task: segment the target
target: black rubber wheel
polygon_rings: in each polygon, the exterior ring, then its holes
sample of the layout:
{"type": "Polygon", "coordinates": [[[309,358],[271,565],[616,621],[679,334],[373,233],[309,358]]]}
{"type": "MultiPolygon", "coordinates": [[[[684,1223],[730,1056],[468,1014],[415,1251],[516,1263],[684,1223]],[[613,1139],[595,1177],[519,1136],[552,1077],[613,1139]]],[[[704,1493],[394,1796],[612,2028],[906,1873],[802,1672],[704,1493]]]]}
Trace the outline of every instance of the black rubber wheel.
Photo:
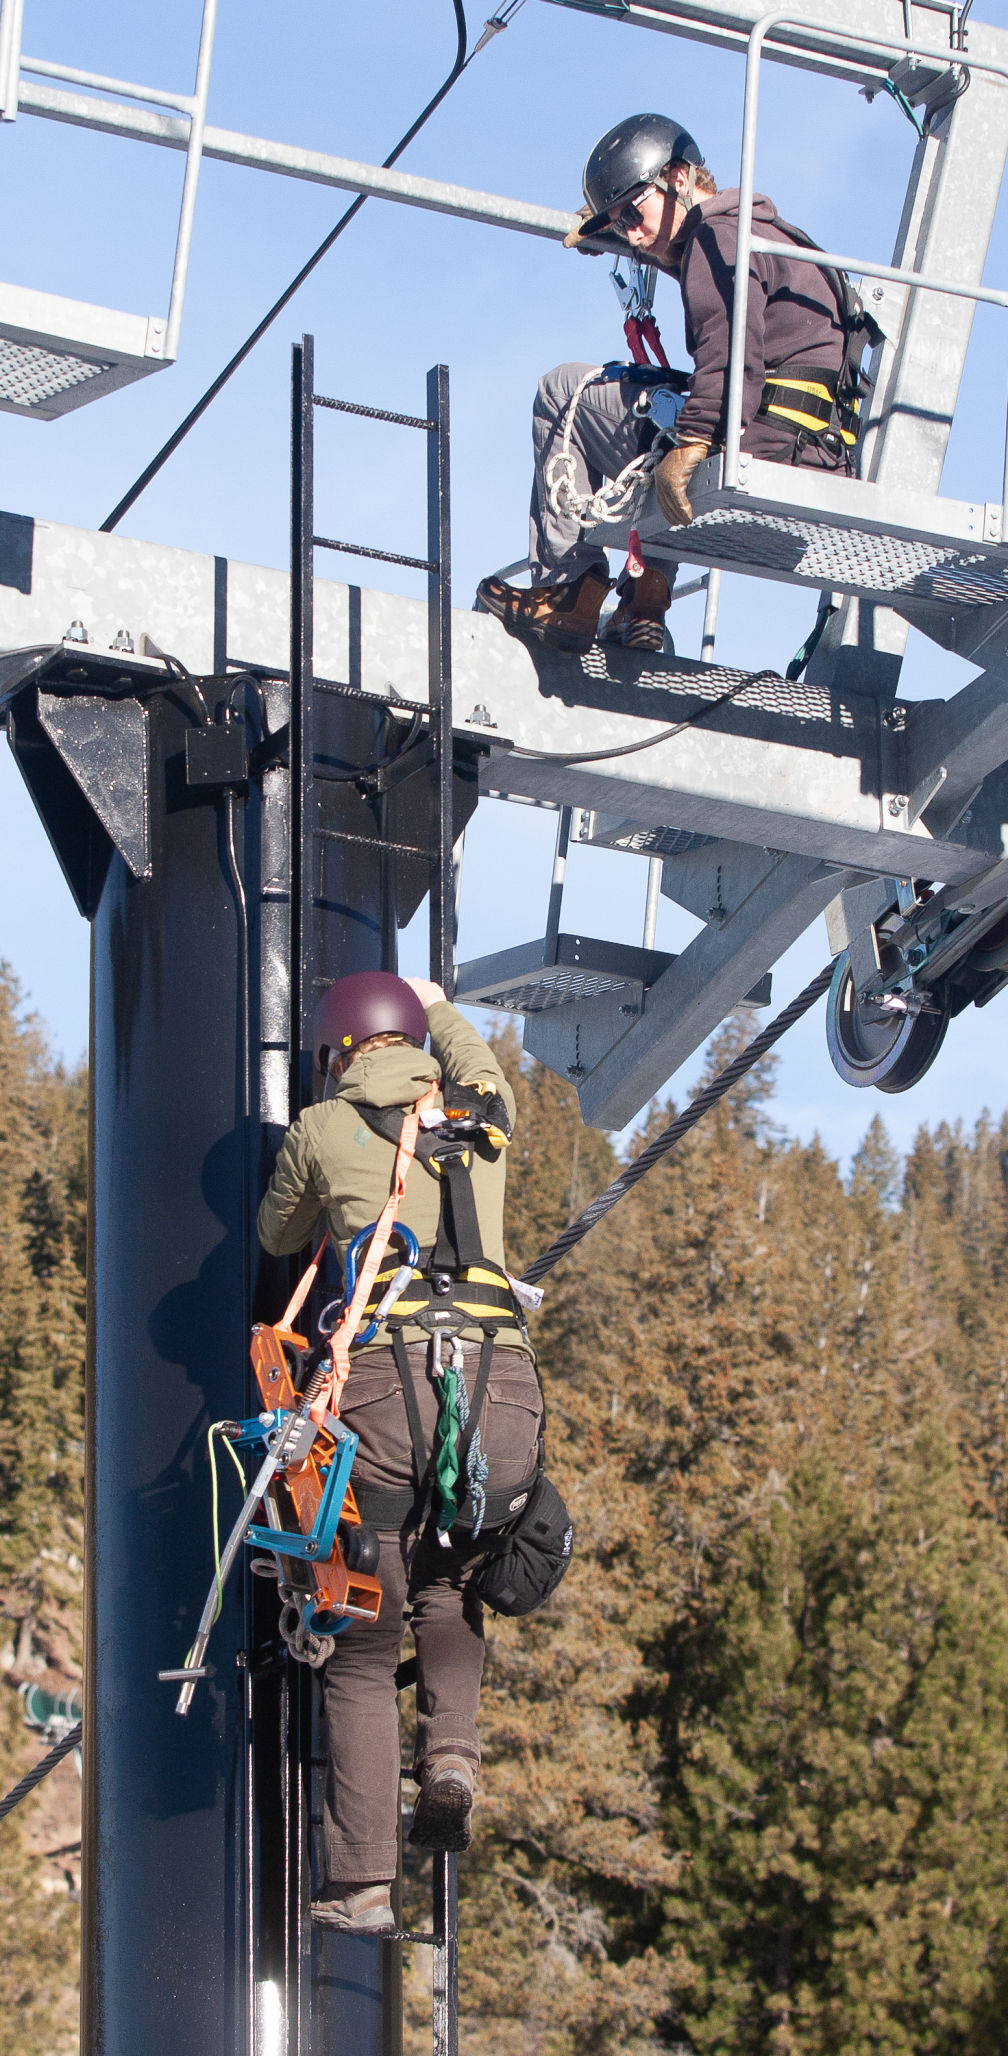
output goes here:
{"type": "MultiPolygon", "coordinates": [[[[892,1094],[913,1087],[930,1067],[944,1039],[950,1015],[947,998],[939,987],[930,995],[934,1009],[919,1014],[886,1012],[879,1007],[858,1002],[850,972],[849,955],[846,951],[837,960],[827,1002],[827,1045],[832,1063],[844,1081],[858,1088],[872,1086],[892,1094]]],[[[882,945],[882,975],[890,977],[902,962],[894,947],[882,945]]]]}
{"type": "Polygon", "coordinates": [[[371,1576],[377,1571],[380,1552],[379,1536],[376,1530],[366,1522],[354,1523],[341,1521],[338,1526],[338,1534],[347,1569],[352,1573],[371,1576]]]}

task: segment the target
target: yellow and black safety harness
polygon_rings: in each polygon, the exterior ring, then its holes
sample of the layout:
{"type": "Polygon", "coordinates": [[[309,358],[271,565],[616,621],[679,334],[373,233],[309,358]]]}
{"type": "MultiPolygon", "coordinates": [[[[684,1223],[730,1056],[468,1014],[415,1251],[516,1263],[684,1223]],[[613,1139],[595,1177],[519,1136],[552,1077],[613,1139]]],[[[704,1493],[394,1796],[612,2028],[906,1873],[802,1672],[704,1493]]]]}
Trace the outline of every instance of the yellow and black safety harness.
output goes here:
{"type": "MultiPolygon", "coordinates": [[[[881,342],[882,334],[845,272],[826,265],[819,267],[836,299],[844,335],[844,354],[839,368],[804,364],[799,373],[792,374],[784,367],[766,372],[758,416],[787,424],[794,434],[793,462],[811,442],[834,457],[845,456],[849,470],[860,427],[860,403],[872,384],[861,368],[864,350],[881,342]]],[[[820,247],[800,228],[778,217],[774,225],[800,247],[814,250],[820,247]]]]}
{"type": "MultiPolygon", "coordinates": [[[[528,1347],[524,1314],[506,1273],[485,1257],[472,1184],[474,1158],[495,1156],[510,1141],[511,1129],[503,1097],[489,1084],[461,1085],[445,1080],[435,1126],[420,1125],[414,1155],[428,1173],[441,1182],[437,1240],[420,1258],[384,1319],[402,1387],[413,1452],[415,1477],[412,1488],[384,1488],[361,1482],[356,1490],[363,1517],[382,1529],[421,1525],[434,1501],[438,1538],[446,1545],[455,1526],[472,1535],[501,1527],[523,1509],[543,1469],[542,1433],[535,1470],[517,1489],[492,1490],[479,1427],[497,1339],[528,1347]],[[412,1325],[430,1336],[439,1410],[433,1450],[427,1453],[416,1390],[403,1331],[412,1325]],[[474,1327],[482,1332],[480,1359],[470,1398],[463,1373],[463,1334],[474,1327]]],[[[394,1145],[399,1144],[403,1109],[360,1105],[357,1110],[372,1130],[394,1145]]],[[[394,1255],[387,1255],[379,1268],[362,1319],[373,1318],[401,1268],[394,1255]]]]}

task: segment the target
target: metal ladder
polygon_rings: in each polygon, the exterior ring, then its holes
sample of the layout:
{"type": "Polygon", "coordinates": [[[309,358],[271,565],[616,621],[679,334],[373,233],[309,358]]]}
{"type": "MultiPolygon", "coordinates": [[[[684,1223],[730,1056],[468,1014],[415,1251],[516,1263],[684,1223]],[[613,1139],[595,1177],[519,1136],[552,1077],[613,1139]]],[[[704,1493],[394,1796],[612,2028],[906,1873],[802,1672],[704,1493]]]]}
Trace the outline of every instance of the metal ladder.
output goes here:
{"type": "MultiPolygon", "coordinates": [[[[454,822],[475,804],[453,775],[451,656],[449,379],[443,364],[427,373],[426,416],[404,415],[315,393],[314,338],[306,334],[293,351],[292,409],[289,813],[290,1113],[311,1099],[310,1058],[302,1053],[317,994],[331,979],[368,962],[394,968],[397,929],[430,892],[430,975],[451,995],[454,985],[454,822]],[[354,685],[355,651],[361,635],[360,596],[350,587],[350,682],[318,679],[314,662],[315,552],[318,548],[416,568],[427,574],[428,704],[423,709],[376,698],[354,685]],[[318,409],[417,430],[427,435],[427,556],[413,557],[317,534],[315,511],[315,428],[318,409]],[[349,929],[363,907],[372,933],[363,946],[349,929]]],[[[368,2033],[379,2056],[398,2056],[402,2043],[402,1940],[412,1940],[433,1950],[433,2056],[458,2056],[458,1884],[456,1855],[434,1854],[431,1930],[378,1942],[314,1930],[310,1938],[310,1980],[302,1995],[301,2050],[328,2048],[349,2023],[340,1996],[368,1988],[367,2027],[355,2015],[351,2032],[359,2056],[369,2056],[368,2033]]],[[[309,1826],[321,1819],[324,1758],[312,1713],[310,1680],[291,1680],[300,1704],[291,1723],[291,1743],[302,1774],[290,1777],[288,1847],[300,1842],[296,1889],[302,1921],[308,1888],[307,1846],[309,1826]]]]}

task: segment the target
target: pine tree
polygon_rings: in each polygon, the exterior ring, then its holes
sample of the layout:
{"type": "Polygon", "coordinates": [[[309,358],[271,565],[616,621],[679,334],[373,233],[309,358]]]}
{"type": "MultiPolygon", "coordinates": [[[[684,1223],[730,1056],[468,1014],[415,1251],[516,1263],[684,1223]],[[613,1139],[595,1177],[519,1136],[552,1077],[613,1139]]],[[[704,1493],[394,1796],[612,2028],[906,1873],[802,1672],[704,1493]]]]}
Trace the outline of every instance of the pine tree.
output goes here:
{"type": "Polygon", "coordinates": [[[1003,2023],[992,2024],[997,1963],[1004,1960],[1003,1852],[1004,1784],[1008,1763],[1008,1548],[992,1524],[969,1516],[954,1455],[939,1429],[927,1424],[904,1456],[882,1457],[872,1478],[851,1479],[842,1452],[828,1445],[808,1453],[767,1519],[752,1528],[722,1565],[705,1620],[671,1651],[669,1828],[693,1852],[687,1885],[668,1901],[669,1940],[683,1944],[698,1974],[681,1996],[682,2018],[696,2050],[857,2056],[861,2053],[992,2056],[1003,2047],[1003,2023]]]}
{"type": "MultiPolygon", "coordinates": [[[[67,1077],[51,1060],[38,1024],[24,1013],[20,991],[8,967],[0,965],[0,1092],[6,1114],[0,1139],[0,1610],[5,1628],[4,1673],[8,1689],[0,1697],[0,1792],[6,1792],[42,1752],[40,1741],[25,1730],[20,1705],[10,1688],[31,1677],[65,1690],[80,1677],[86,1177],[86,1081],[82,1075],[67,1077]]],[[[0,1826],[0,2004],[9,2056],[71,2056],[77,2047],[78,1907],[67,1894],[63,1869],[46,1871],[34,1849],[33,1811],[40,1801],[32,1794],[0,1826]]]]}

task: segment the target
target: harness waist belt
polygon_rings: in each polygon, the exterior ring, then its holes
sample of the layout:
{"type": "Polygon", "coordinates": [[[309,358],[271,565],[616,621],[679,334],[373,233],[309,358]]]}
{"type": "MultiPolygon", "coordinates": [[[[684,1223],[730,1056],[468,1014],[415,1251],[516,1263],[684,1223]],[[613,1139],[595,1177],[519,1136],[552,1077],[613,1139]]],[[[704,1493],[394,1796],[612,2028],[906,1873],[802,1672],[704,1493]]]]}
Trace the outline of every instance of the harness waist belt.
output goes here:
{"type": "MultiPolygon", "coordinates": [[[[510,1286],[504,1273],[485,1261],[454,1272],[412,1270],[409,1280],[387,1317],[387,1324],[393,1331],[431,1312],[455,1313],[465,1317],[469,1324],[479,1326],[491,1323],[498,1331],[508,1329],[521,1336],[521,1328],[510,1286]]],[[[393,1260],[385,1259],[377,1275],[365,1313],[365,1319],[373,1318],[383,1295],[397,1273],[398,1267],[393,1260]]]]}
{"type": "Polygon", "coordinates": [[[849,404],[837,398],[838,373],[832,369],[809,366],[805,378],[782,371],[767,372],[758,412],[762,416],[785,420],[812,435],[820,435],[830,430],[839,435],[846,446],[853,447],[856,442],[859,423],[859,408],[856,400],[849,404]]]}

